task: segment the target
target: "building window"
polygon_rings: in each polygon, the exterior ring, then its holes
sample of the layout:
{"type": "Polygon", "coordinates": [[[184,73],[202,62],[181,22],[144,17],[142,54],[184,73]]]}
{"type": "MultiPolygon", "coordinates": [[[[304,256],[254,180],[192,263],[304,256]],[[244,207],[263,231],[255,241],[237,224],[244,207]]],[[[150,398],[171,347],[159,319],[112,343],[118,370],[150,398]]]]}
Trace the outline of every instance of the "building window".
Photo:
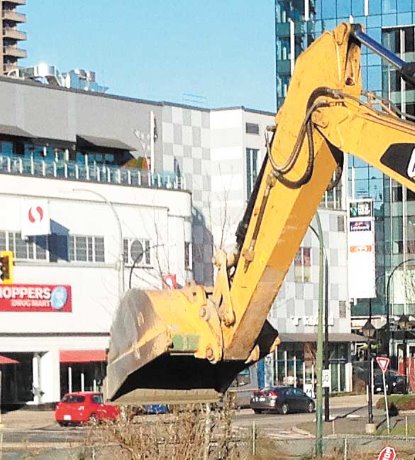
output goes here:
{"type": "Polygon", "coordinates": [[[53,262],[58,262],[59,260],[70,261],[93,262],[105,262],[105,250],[103,237],[91,236],[62,235],[54,234],[37,236],[33,236],[23,239],[20,232],[16,232],[0,231],[0,250],[9,250],[13,252],[16,260],[43,260],[53,262]]]}
{"type": "Polygon", "coordinates": [[[255,123],[246,123],[245,127],[246,129],[246,133],[249,134],[254,134],[258,135],[259,133],[259,125],[255,123]]]}
{"type": "Polygon", "coordinates": [[[184,253],[184,265],[186,270],[191,270],[191,243],[189,242],[185,242],[184,253]]]}
{"type": "Polygon", "coordinates": [[[20,232],[12,232],[0,231],[0,250],[8,250],[13,252],[16,259],[25,260],[47,260],[47,245],[45,236],[33,236],[23,240],[20,232]]]}
{"type": "Polygon", "coordinates": [[[151,249],[155,246],[151,246],[151,242],[147,239],[124,239],[123,242],[124,251],[123,255],[124,259],[124,263],[131,266],[135,263],[136,266],[151,266],[152,264],[151,249]]]}
{"type": "Polygon", "coordinates": [[[85,262],[105,262],[104,237],[88,236],[74,235],[70,235],[68,241],[68,255],[70,261],[85,262]]]}
{"type": "Polygon", "coordinates": [[[247,199],[249,199],[257,179],[258,173],[258,156],[259,150],[255,149],[247,148],[246,151],[246,158],[247,190],[247,199]]]}
{"type": "Polygon", "coordinates": [[[294,273],[296,282],[311,282],[311,247],[301,247],[297,253],[294,260],[294,273]]]}

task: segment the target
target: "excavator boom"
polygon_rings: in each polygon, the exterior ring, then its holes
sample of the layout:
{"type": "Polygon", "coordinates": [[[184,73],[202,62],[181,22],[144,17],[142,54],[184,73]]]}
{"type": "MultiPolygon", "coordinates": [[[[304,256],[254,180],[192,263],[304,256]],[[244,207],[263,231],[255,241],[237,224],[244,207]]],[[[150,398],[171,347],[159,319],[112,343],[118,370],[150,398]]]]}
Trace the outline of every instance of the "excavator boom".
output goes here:
{"type": "Polygon", "coordinates": [[[279,342],[277,331],[265,320],[324,193],[334,177],[340,175],[344,151],[357,156],[415,192],[415,125],[399,117],[390,107],[370,96],[365,99],[362,95],[360,64],[360,47],[362,42],[396,67],[407,81],[413,83],[414,66],[405,63],[365,35],[359,26],[343,23],[331,32],[326,32],[299,56],[284,105],[276,116],[276,130],[268,147],[268,153],[243,220],[237,231],[238,253],[229,255],[220,250],[215,258],[217,276],[213,290],[194,285],[171,291],[142,291],[134,289],[127,292],[119,307],[111,329],[106,385],[107,398],[121,402],[132,403],[203,401],[215,400],[226,390],[238,372],[275,349],[279,342]]]}

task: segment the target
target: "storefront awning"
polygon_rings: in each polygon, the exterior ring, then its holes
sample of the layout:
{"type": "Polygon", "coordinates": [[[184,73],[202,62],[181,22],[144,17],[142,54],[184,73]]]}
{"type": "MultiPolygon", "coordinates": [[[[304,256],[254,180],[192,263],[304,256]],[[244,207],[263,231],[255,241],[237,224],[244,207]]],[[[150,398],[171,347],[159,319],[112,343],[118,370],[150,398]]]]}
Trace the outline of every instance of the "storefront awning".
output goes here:
{"type": "Polygon", "coordinates": [[[82,148],[82,147],[99,149],[100,148],[116,150],[123,150],[134,151],[136,148],[132,147],[117,139],[106,138],[86,135],[77,135],[77,146],[82,148]]]}
{"type": "MultiPolygon", "coordinates": [[[[316,343],[317,339],[317,334],[305,333],[280,333],[281,343],[298,342],[304,343],[307,342],[312,342],[316,343]]],[[[366,338],[360,335],[351,333],[329,333],[329,342],[367,342],[366,338]]]]}
{"type": "Polygon", "coordinates": [[[20,362],[16,360],[8,357],[6,356],[0,355],[0,365],[17,364],[20,362]]]}
{"type": "Polygon", "coordinates": [[[69,350],[65,351],[60,351],[60,363],[80,363],[95,362],[99,362],[106,361],[106,354],[105,350],[69,350]]]}
{"type": "Polygon", "coordinates": [[[10,125],[6,125],[0,124],[0,134],[3,135],[15,137],[32,138],[36,137],[35,136],[24,130],[18,127],[10,125]]]}

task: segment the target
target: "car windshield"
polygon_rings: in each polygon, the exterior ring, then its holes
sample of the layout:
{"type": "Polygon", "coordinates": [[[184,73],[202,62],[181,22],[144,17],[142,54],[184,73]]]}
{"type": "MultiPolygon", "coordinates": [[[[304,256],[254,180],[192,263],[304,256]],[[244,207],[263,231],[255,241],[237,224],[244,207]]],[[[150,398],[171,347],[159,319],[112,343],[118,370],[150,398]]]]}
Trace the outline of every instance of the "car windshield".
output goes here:
{"type": "Polygon", "coordinates": [[[103,395],[101,394],[96,394],[92,396],[92,402],[93,402],[97,404],[103,404],[104,400],[103,399],[103,395]]]}
{"type": "Polygon", "coordinates": [[[71,403],[80,403],[85,401],[85,397],[80,395],[65,395],[63,399],[62,398],[62,402],[71,403]]]}

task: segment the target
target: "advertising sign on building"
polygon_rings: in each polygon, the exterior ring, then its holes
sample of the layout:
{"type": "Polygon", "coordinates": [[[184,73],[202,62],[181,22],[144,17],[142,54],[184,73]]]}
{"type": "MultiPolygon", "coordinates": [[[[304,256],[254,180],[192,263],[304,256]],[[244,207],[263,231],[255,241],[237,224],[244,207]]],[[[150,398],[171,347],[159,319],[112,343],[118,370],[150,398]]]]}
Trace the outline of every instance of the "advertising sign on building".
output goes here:
{"type": "Polygon", "coordinates": [[[0,312],[72,312],[72,307],[71,286],[65,285],[46,285],[13,284],[9,285],[0,285],[0,312]]]}
{"type": "Polygon", "coordinates": [[[21,208],[21,233],[23,238],[28,236],[45,235],[50,234],[50,227],[49,208],[48,201],[39,199],[40,200],[23,200],[21,208]]]}
{"type": "Polygon", "coordinates": [[[353,200],[349,202],[348,228],[348,264],[349,286],[349,294],[350,298],[372,298],[376,297],[375,286],[375,235],[373,209],[373,200],[369,198],[353,200]]]}

